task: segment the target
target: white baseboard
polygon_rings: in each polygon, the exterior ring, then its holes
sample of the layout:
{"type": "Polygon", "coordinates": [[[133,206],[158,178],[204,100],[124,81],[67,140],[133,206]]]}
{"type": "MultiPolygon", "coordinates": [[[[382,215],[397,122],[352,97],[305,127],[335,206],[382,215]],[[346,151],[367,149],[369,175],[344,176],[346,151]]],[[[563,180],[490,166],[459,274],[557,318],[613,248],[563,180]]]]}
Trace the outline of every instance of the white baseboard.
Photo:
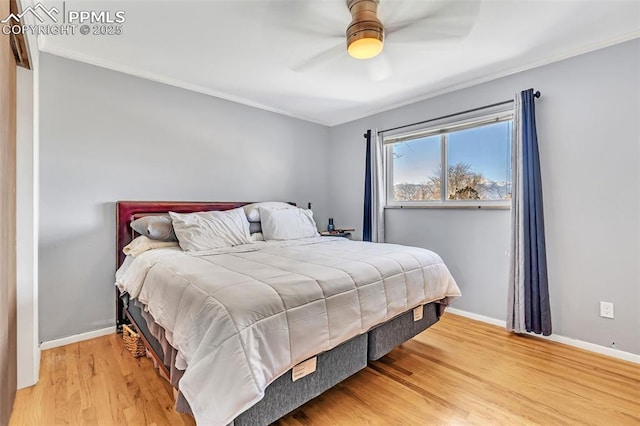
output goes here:
{"type": "Polygon", "coordinates": [[[62,346],[86,340],[111,334],[116,332],[116,326],[110,327],[74,335],[63,338],[42,342],[40,345],[40,350],[45,350],[62,346]]]}
{"type": "MultiPolygon", "coordinates": [[[[535,334],[535,337],[557,342],[596,353],[613,357],[638,364],[640,364],[640,355],[627,352],[559,335],[543,336],[535,334]]],[[[107,328],[79,334],[59,339],[43,342],[40,344],[40,350],[44,350],[62,346],[110,334],[115,333],[116,327],[107,327],[107,328]]],[[[447,312],[501,327],[506,327],[506,321],[449,307],[447,312]]]]}
{"type": "Polygon", "coordinates": [[[506,328],[506,321],[502,320],[496,319],[486,316],[465,311],[449,307],[447,307],[445,312],[448,312],[465,317],[487,323],[501,327],[506,328]]]}
{"type": "MultiPolygon", "coordinates": [[[[544,336],[536,334],[532,334],[533,336],[575,347],[596,353],[609,356],[634,363],[640,364],[640,355],[635,354],[608,347],[563,336],[554,334],[548,336],[544,336]]],[[[501,327],[506,327],[506,321],[493,318],[449,307],[447,312],[501,327]]]]}

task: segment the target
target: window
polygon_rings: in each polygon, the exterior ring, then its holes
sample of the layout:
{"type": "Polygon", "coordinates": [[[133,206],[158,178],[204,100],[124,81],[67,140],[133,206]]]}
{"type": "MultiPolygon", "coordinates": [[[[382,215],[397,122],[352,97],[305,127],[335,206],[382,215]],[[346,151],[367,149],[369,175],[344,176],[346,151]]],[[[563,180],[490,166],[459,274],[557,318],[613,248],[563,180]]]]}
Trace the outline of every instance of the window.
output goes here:
{"type": "Polygon", "coordinates": [[[384,137],[387,187],[387,206],[480,206],[484,205],[509,206],[511,196],[511,162],[512,112],[502,112],[470,121],[460,122],[435,128],[430,128],[406,134],[384,137]]]}

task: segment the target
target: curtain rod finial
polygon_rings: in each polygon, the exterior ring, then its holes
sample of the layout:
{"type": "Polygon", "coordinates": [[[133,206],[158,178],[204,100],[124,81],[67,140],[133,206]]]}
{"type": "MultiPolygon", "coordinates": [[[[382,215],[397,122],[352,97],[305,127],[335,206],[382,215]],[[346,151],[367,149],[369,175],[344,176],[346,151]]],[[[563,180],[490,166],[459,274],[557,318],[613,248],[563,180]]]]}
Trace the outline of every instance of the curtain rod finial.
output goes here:
{"type": "Polygon", "coordinates": [[[540,98],[541,94],[541,92],[540,91],[536,91],[534,94],[535,99],[536,98],[540,98]]]}

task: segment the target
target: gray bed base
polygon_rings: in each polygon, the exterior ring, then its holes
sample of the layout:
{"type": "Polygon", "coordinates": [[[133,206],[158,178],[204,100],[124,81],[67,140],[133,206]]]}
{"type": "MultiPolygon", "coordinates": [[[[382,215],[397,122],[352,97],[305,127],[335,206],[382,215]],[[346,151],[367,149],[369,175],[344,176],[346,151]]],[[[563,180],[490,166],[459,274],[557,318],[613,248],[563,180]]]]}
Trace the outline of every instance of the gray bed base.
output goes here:
{"type": "MultiPolygon", "coordinates": [[[[253,406],[238,416],[233,422],[233,426],[248,426],[269,425],[367,366],[367,360],[376,360],[385,355],[395,347],[405,342],[437,322],[442,311],[437,302],[424,305],[423,319],[414,322],[413,310],[404,313],[328,351],[318,355],[316,371],[294,382],[290,371],[279,377],[266,388],[264,398],[253,406]]],[[[125,300],[125,308],[138,329],[145,337],[149,345],[162,360],[164,356],[160,343],[151,334],[138,306],[125,300]]]]}
{"type": "Polygon", "coordinates": [[[364,333],[338,346],[317,356],[317,368],[315,372],[294,382],[290,371],[281,376],[267,387],[264,398],[235,419],[234,426],[243,426],[266,425],[270,424],[354,374],[367,366],[367,337],[364,333]]]}
{"type": "Polygon", "coordinates": [[[438,303],[431,303],[423,306],[423,318],[415,322],[412,309],[372,329],[368,333],[368,360],[376,360],[382,357],[399,345],[407,341],[428,328],[439,320],[440,307],[438,303]]]}

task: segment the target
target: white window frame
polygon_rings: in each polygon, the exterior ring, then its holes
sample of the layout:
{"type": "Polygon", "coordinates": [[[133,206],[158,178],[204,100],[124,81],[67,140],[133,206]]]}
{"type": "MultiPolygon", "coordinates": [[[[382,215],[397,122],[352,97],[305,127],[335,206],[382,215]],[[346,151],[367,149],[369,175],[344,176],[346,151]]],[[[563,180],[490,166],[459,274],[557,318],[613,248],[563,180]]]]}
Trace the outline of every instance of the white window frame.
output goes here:
{"type": "Polygon", "coordinates": [[[392,135],[383,135],[386,203],[386,208],[462,208],[485,209],[511,209],[511,200],[448,200],[446,196],[448,192],[448,178],[445,173],[448,168],[448,134],[452,132],[477,127],[488,124],[513,120],[513,109],[500,111],[469,119],[446,123],[392,135]],[[432,201],[397,201],[393,199],[394,190],[393,185],[393,144],[405,140],[409,140],[427,137],[441,134],[440,143],[442,181],[441,190],[441,199],[432,201]]]}

